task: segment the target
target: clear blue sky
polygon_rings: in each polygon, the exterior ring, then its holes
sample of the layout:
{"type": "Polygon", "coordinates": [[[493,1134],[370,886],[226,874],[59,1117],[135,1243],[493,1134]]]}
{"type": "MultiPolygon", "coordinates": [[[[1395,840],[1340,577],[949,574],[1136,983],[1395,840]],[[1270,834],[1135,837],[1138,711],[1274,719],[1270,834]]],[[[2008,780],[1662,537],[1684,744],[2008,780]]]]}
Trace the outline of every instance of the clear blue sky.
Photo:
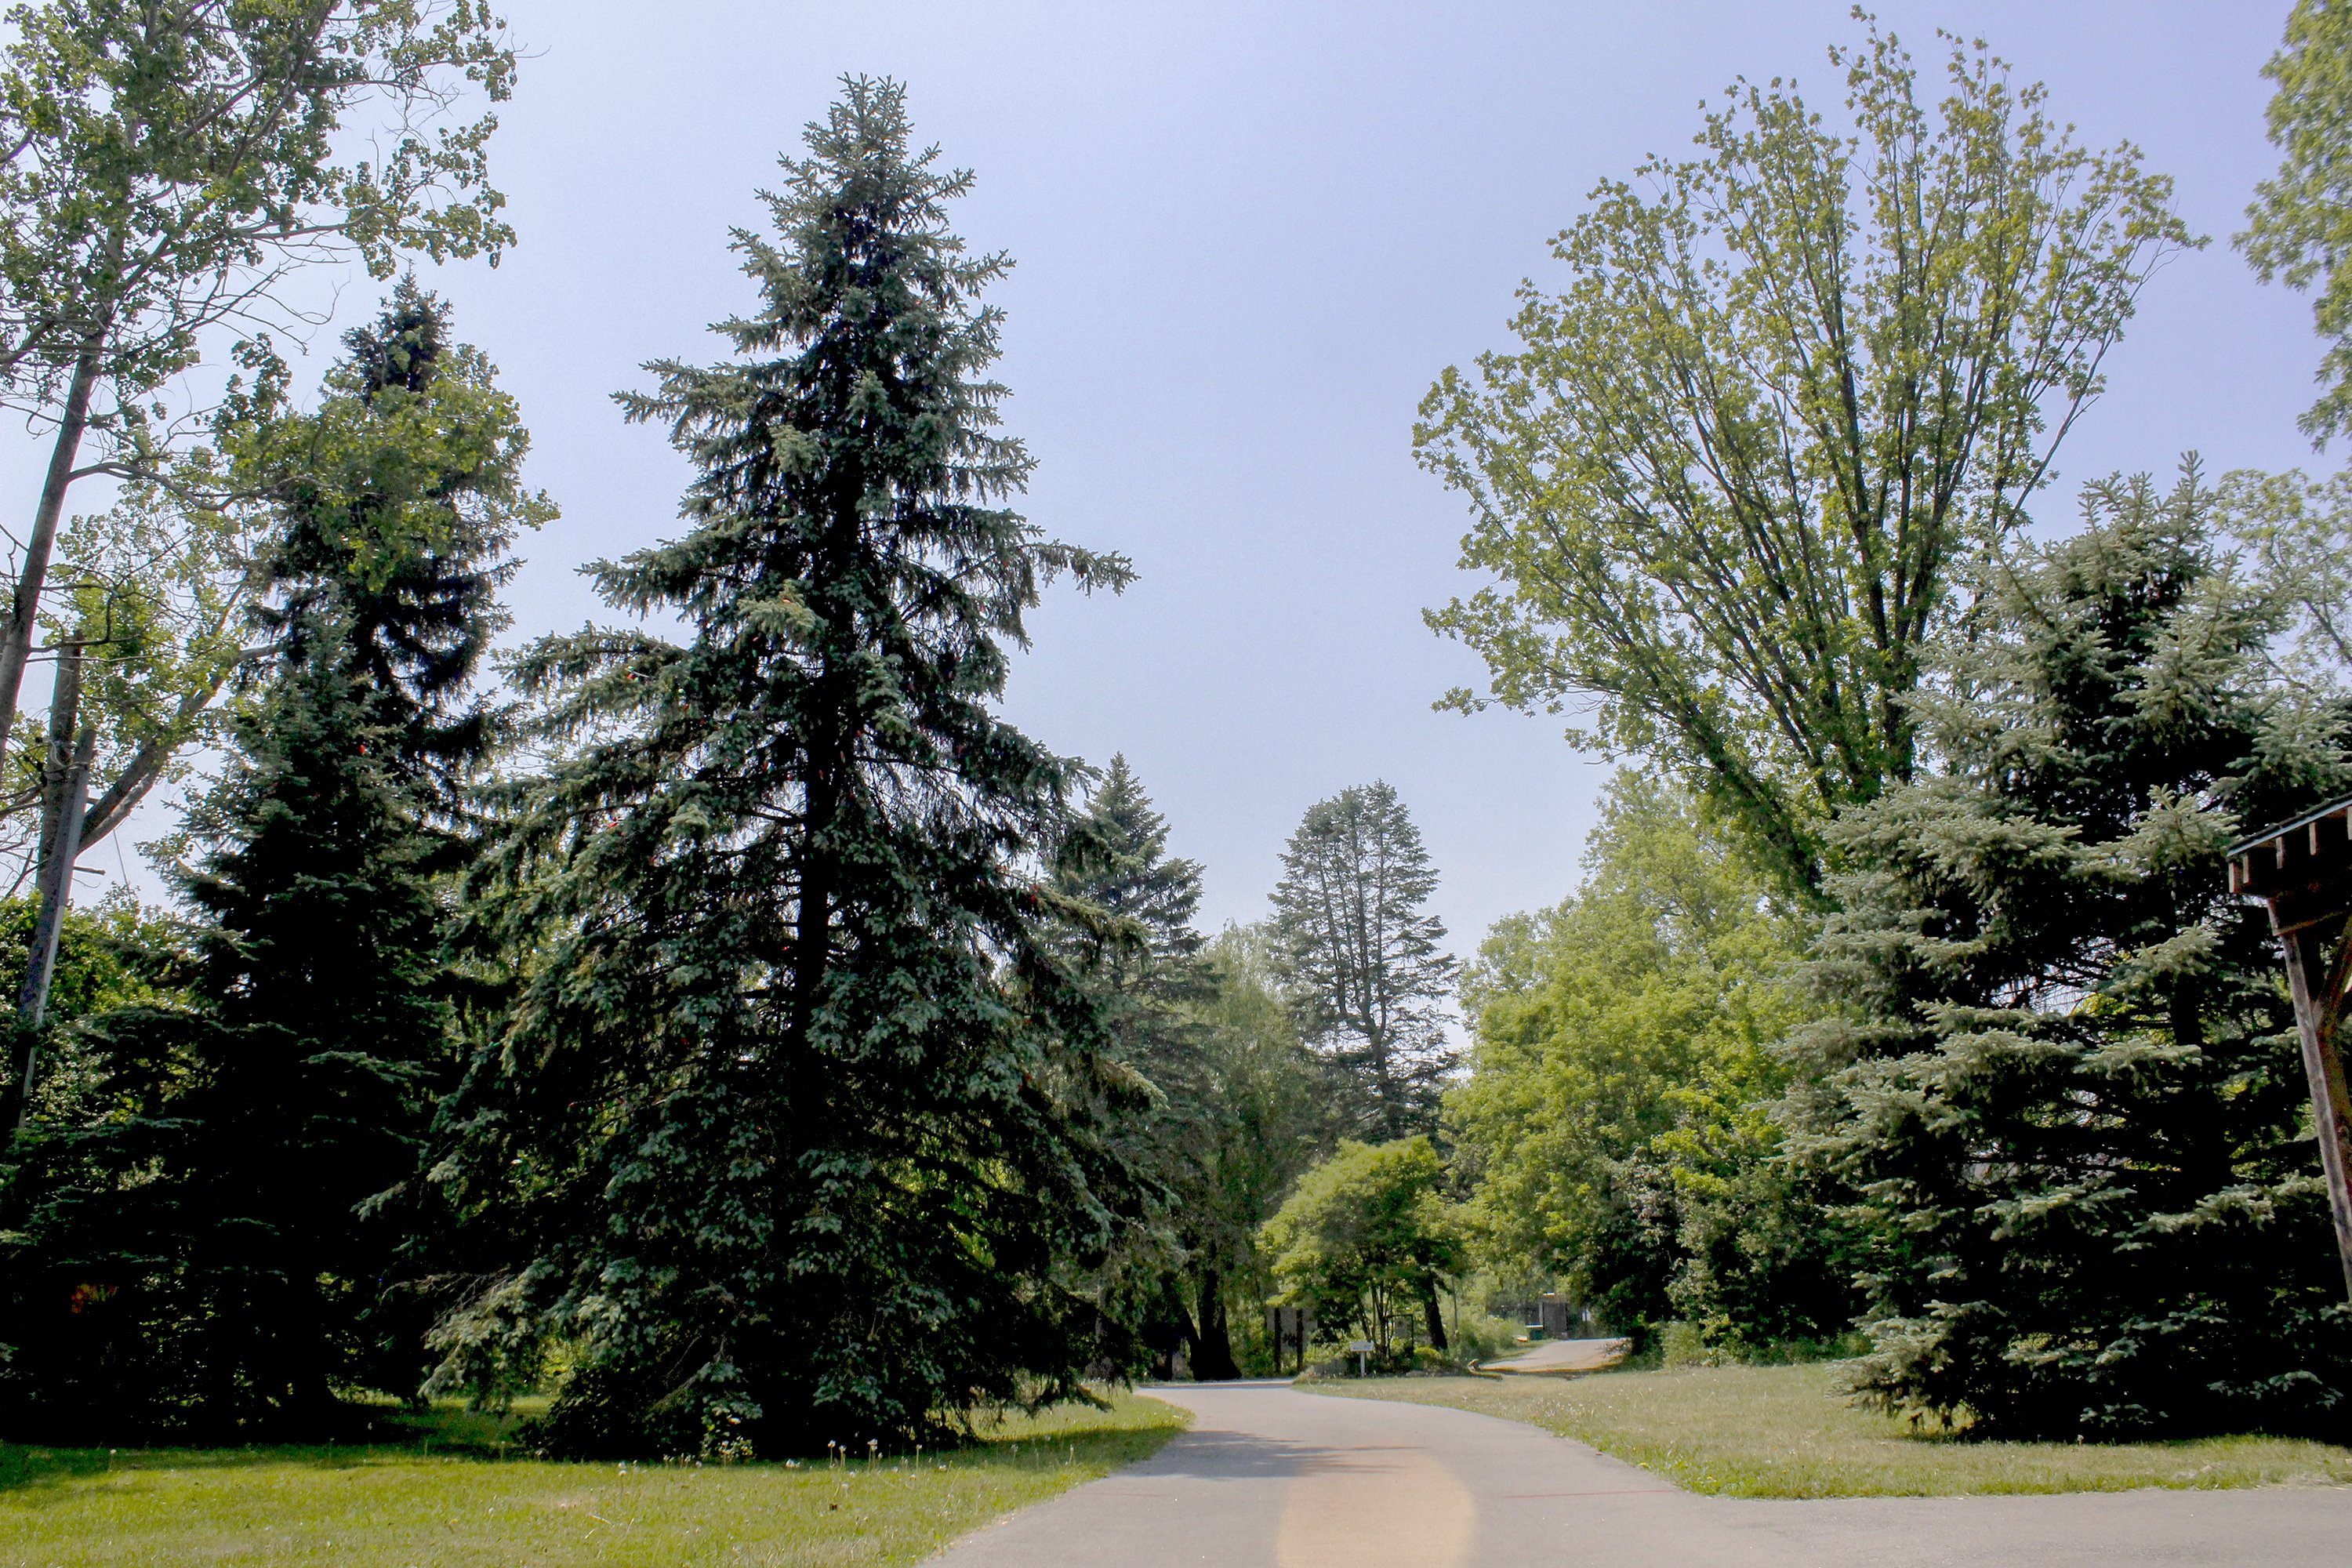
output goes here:
{"type": "MultiPolygon", "coordinates": [[[[725,230],[761,216],[751,194],[850,70],[905,79],[919,129],[980,179],[957,217],[966,238],[1019,261],[1003,289],[1009,420],[1041,462],[1025,510],[1051,533],[1133,556],[1141,579],[1123,598],[1053,598],[1009,694],[1010,713],[1051,745],[1099,762],[1123,749],[1171,822],[1174,847],[1207,866],[1206,924],[1261,915],[1285,837],[1311,800],[1379,775],[1395,784],[1421,823],[1444,879],[1438,904],[1465,954],[1496,917],[1566,895],[1606,763],[1572,752],[1544,720],[1433,713],[1432,698],[1482,673],[1476,659],[1423,629],[1418,612],[1456,592],[1461,507],[1410,459],[1413,406],[1438,370],[1501,342],[1516,284],[1549,275],[1545,240],[1579,211],[1592,183],[1688,143],[1705,100],[1736,76],[1795,75],[1826,108],[1843,96],[1823,47],[1857,36],[1843,0],[1527,3],[803,4],[783,0],[510,0],[513,29],[534,51],[493,151],[523,242],[501,268],[448,268],[432,278],[519,395],[536,439],[532,475],[564,508],[514,589],[520,631],[552,629],[601,613],[573,568],[671,531],[684,469],[656,431],[623,426],[606,395],[642,383],[640,361],[717,352],[703,325],[747,303],[725,230]]],[[[2112,390],[2065,449],[2067,475],[2169,466],[2193,446],[2216,468],[2312,463],[2294,426],[2316,356],[2304,300],[2254,284],[2227,243],[2255,181],[2272,167],[2258,69],[2279,38],[2285,3],[1947,4],[1885,4],[1881,16],[1930,64],[1939,25],[1983,36],[2096,145],[2129,138],[2179,181],[2181,209],[2215,244],[2160,274],[2112,369],[2112,390]]]]}

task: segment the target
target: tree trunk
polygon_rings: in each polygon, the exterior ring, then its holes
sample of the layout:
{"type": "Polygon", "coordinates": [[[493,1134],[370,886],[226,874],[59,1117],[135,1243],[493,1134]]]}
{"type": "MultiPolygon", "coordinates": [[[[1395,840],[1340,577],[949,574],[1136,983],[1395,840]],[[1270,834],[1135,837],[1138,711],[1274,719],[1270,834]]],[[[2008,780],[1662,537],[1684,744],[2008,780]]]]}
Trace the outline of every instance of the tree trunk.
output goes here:
{"type": "Polygon", "coordinates": [[[1433,1350],[1444,1355],[1449,1348],[1435,1286],[1432,1284],[1424,1289],[1423,1299],[1424,1317],[1430,1342],[1433,1350]]]}
{"type": "Polygon", "coordinates": [[[47,795],[37,888],[37,908],[17,1005],[7,1105],[0,1126],[11,1141],[21,1128],[33,1086],[38,1034],[44,1023],[64,913],[69,902],[74,865],[78,858],[89,777],[94,756],[96,729],[78,723],[82,652],[78,644],[61,649],[56,688],[52,696],[47,795]]]}
{"type": "Polygon", "coordinates": [[[1241,1374],[1232,1349],[1229,1321],[1222,1293],[1222,1281],[1217,1269],[1203,1270],[1199,1289],[1198,1329],[1193,1334],[1192,1374],[1196,1381],[1224,1381],[1237,1378],[1241,1374]]]}
{"type": "Polygon", "coordinates": [[[80,828],[95,742],[95,726],[82,726],[65,775],[58,832],[39,887],[39,906],[18,1008],[20,1022],[35,1031],[43,1026],[65,910],[69,906],[75,866],[80,847],[80,828]]]}
{"type": "Polygon", "coordinates": [[[8,608],[6,623],[0,632],[0,755],[5,754],[37,624],[40,599],[67,494],[70,487],[99,374],[106,329],[102,327],[85,338],[67,395],[47,470],[8,608]]]}

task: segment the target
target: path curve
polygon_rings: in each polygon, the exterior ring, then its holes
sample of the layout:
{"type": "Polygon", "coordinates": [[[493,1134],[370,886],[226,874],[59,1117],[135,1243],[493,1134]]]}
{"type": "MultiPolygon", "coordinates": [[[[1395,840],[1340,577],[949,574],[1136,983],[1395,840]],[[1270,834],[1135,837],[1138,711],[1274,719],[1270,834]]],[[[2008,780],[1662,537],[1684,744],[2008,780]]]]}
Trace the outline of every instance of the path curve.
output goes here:
{"type": "Polygon", "coordinates": [[[1952,1568],[2029,1563],[2070,1568],[2184,1568],[2260,1563],[2267,1568],[2340,1568],[2352,1533],[2352,1487],[1992,1497],[1779,1501],[1698,1497],[1585,1446],[1516,1422],[1446,1408],[1306,1394],[1281,1383],[1174,1385],[1147,1391],[1194,1412],[1196,1423],[1152,1458],[967,1537],[931,1561],[939,1568],[1952,1568]]]}
{"type": "Polygon", "coordinates": [[[1622,1359],[1630,1349],[1631,1340],[1620,1337],[1555,1340],[1540,1342],[1528,1351],[1482,1364],[1481,1370],[1507,1374],[1562,1374],[1601,1370],[1622,1359]]]}

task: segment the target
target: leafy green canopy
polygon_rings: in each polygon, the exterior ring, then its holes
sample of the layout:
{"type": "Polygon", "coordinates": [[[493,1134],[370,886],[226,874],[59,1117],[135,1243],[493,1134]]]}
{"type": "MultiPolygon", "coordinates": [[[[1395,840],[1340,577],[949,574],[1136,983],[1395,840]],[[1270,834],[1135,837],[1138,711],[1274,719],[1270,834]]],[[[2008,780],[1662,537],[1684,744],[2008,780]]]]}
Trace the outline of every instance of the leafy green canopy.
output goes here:
{"type": "MultiPolygon", "coordinates": [[[[1176,1187],[1177,1209],[1204,1318],[1222,1291],[1218,1310],[1232,1318],[1241,1337],[1263,1348],[1266,1342],[1259,1315],[1275,1287],[1257,1234],[1298,1177],[1331,1148],[1336,1121],[1329,1068],[1302,1041],[1281,988],[1271,944],[1263,927],[1227,927],[1203,952],[1214,988],[1187,1010],[1201,1038],[1199,1102],[1208,1112],[1196,1118],[1183,1144],[1183,1178],[1176,1187]]],[[[1192,1370],[1201,1376],[1203,1363],[1196,1353],[1192,1370]]]]}
{"type": "Polygon", "coordinates": [[[1806,1210],[1770,1166],[1781,1136],[1769,1110],[1788,1077],[1772,1047],[1804,1014],[1785,979],[1801,947],[1799,921],[1716,825],[1678,789],[1625,770],[1607,788],[1579,893],[1554,909],[1498,921],[1464,983],[1474,1040],[1468,1078],[1446,1097],[1458,1174],[1473,1184],[1468,1211],[1481,1250],[1500,1272],[1549,1272],[1615,1331],[1645,1339],[1666,1319],[1696,1321],[1716,1339],[1758,1342],[1834,1333],[1846,1317],[1842,1291],[1830,1285],[1806,1210]]]}
{"type": "MultiPolygon", "coordinates": [[[[44,1064],[28,1116],[36,1122],[75,1125],[126,1110],[132,1101],[121,1099],[122,1085],[110,1083],[110,1062],[79,1025],[114,1010],[172,1000],[186,977],[179,929],[164,912],[142,907],[128,889],[111,886],[93,909],[68,910],[63,921],[43,1047],[44,1064]]],[[[36,900],[19,896],[0,902],[0,991],[21,985],[27,942],[37,910],[36,900]]],[[[0,1232],[12,1228],[7,1167],[0,1164],[0,1232]]]]}
{"type": "Polygon", "coordinates": [[[1286,847],[1271,924],[1282,978],[1297,1010],[1300,1034],[1334,1066],[1346,1097],[1339,1109],[1343,1125],[1376,1140],[1390,1141],[1435,1131],[1441,1082],[1454,1062],[1444,1024],[1459,966],[1441,947],[1445,927],[1423,907],[1438,881],[1417,827],[1391,785],[1376,780],[1311,805],[1286,847]]]}
{"type": "Polygon", "coordinates": [[[1864,1236],[1874,1352],[1858,1385],[1888,1406],[1971,1421],[1985,1434],[2098,1435],[2340,1426],[2352,1346],[2309,1128],[2307,1090],[2264,911],[2230,894],[2223,848],[2248,826],[2281,819],[2352,787],[2346,708],[2306,703],[2265,673],[2283,621],[2274,587],[2240,573],[2217,529],[2215,497],[2190,468],[2168,495],[2141,478],[2087,486],[2084,531],[2060,543],[2011,553],[1988,568],[1979,610],[1922,709],[1922,726],[1949,770],[1850,814],[1834,831],[1845,860],[1813,975],[1841,1010],[1800,1038],[1827,1090],[1802,1150],[1814,1166],[1845,1184],[1864,1236]]]}
{"type": "Polygon", "coordinates": [[[1138,1232],[1108,1274],[1117,1316],[1140,1329],[1146,1346],[1163,1352],[1183,1343],[1192,1376],[1203,1381],[1239,1375],[1235,1327],[1247,1338],[1271,1286],[1255,1237],[1292,1180],[1327,1147],[1328,1076],[1302,1045],[1275,981],[1264,933],[1233,927],[1205,947],[1192,921],[1201,896],[1198,863],[1166,854],[1167,826],[1120,755],[1068,827],[1056,856],[1054,891],[1067,901],[1059,942],[1076,964],[1079,982],[1100,1004],[1115,1055],[1146,1079],[1154,1094],[1150,1111],[1125,1123],[1120,1137],[1133,1162],[1158,1187],[1150,1227],[1138,1232]]]}
{"type": "Polygon", "coordinates": [[[510,826],[482,874],[484,898],[529,960],[510,1023],[449,1109],[446,1189],[498,1244],[482,1289],[442,1326],[446,1378],[483,1385],[537,1373],[542,1346],[561,1335],[573,1367],[553,1405],[547,1441],[571,1451],[734,1453],[913,1436],[978,1402],[1068,1393],[1094,1355],[1097,1319],[1087,1276],[1138,1207],[1105,1119],[1131,1079],[1110,1066],[1097,1003],[1049,948],[1045,893],[1028,869],[1057,838],[1076,771],[995,717],[1009,655],[1043,582],[1066,570],[1087,586],[1123,584],[1125,563],[1050,542],[1001,502],[1026,481],[1029,455],[997,431],[999,312],[979,299],[1009,263],[967,253],[945,216],[971,179],[914,150],[900,87],[854,78],[767,202],[779,235],[735,234],[760,308],[718,327],[735,355],[711,367],[656,363],[658,390],[623,398],[631,418],[664,422],[695,468],[681,536],[593,570],[609,604],[683,622],[682,643],[635,630],[591,630],[535,644],[518,668],[562,756],[512,791],[510,826]]]}
{"type": "Polygon", "coordinates": [[[2190,237],[2170,208],[2170,181],[2142,172],[2134,149],[2086,153],[1982,48],[1953,50],[1949,95],[1930,113],[1907,54],[1873,25],[1864,47],[1842,52],[1856,135],[1836,133],[1788,83],[1738,84],[1698,136],[1700,158],[1654,161],[1593,191],[1594,206],[1552,242],[1570,277],[1557,292],[1524,283],[1516,352],[1483,354],[1475,379],[1448,369],[1424,400],[1414,439],[1423,464],[1466,497],[1474,516],[1460,563],[1497,582],[1427,616],[1486,658],[1488,692],[1454,691],[1450,704],[1580,715],[1570,736],[1580,745],[1657,754],[1722,805],[1792,889],[1818,888],[1826,820],[1913,772],[1916,740],[1904,698],[1917,682],[1923,645],[1951,604],[1953,569],[2015,522],[2072,422],[2102,386],[2101,368],[2151,269],[2190,237]]]}
{"type": "Polygon", "coordinates": [[[487,0],[46,0],[11,5],[0,70],[0,399],[51,444],[43,485],[13,537],[14,595],[0,612],[0,740],[9,732],[69,487],[93,474],[168,483],[178,503],[193,490],[217,500],[226,476],[184,441],[198,427],[179,379],[199,365],[212,335],[226,331],[268,359],[267,329],[303,319],[285,293],[291,275],[313,262],[359,260],[374,279],[390,279],[404,256],[497,258],[514,239],[486,163],[495,113],[462,120],[448,112],[469,97],[478,110],[510,95],[517,56],[487,0]]]}
{"type": "Polygon", "coordinates": [[[107,1068],[106,1098],[51,1134],[32,1223],[21,1355],[6,1384],[18,1420],[166,1430],[316,1432],[351,1384],[412,1392],[420,1377],[422,1321],[385,1283],[403,1237],[401,1191],[416,1174],[434,1106],[454,1068],[442,881],[465,847],[454,820],[458,793],[491,752],[495,713],[471,687],[501,616],[494,602],[514,529],[547,514],[518,484],[526,438],[480,354],[449,341],[444,310],[404,285],[375,324],[352,332],[320,410],[284,427],[266,464],[279,521],[257,569],[268,590],[254,618],[268,647],[266,680],[237,710],[225,773],[189,816],[178,889],[194,914],[185,1000],[116,1009],[89,1026],[107,1068]]]}
{"type": "Polygon", "coordinates": [[[1307,1173],[1279,1211],[1264,1226],[1260,1237],[1285,1301],[1311,1308],[1325,1339],[1359,1328],[1388,1355],[1399,1327],[1409,1329],[1416,1306],[1423,1310],[1439,1348],[1444,1348],[1435,1306],[1438,1290],[1460,1273],[1464,1260],[1458,1215],[1444,1199],[1444,1165],[1425,1136],[1381,1144],[1343,1141],[1333,1154],[1307,1173]]]}
{"type": "Polygon", "coordinates": [[[2352,418],[2352,147],[2344,129],[2352,110],[2352,13],[2326,0],[2298,0],[2288,18],[2282,46],[2262,73],[2277,85],[2267,112],[2270,139],[2283,153],[2278,174],[2260,184],[2237,244],[2263,281],[2282,281],[2296,290],[2317,289],[2313,304],[2315,328],[2328,346],[2315,376],[2321,395],[2298,423],[2317,445],[2345,432],[2352,418]]]}

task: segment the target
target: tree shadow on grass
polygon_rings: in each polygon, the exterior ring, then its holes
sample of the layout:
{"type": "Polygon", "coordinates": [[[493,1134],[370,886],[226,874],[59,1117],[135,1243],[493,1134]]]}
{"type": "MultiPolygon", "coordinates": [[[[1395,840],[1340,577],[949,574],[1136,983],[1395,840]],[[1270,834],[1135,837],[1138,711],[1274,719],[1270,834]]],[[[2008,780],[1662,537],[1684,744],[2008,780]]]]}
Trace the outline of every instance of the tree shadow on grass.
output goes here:
{"type": "Polygon", "coordinates": [[[531,1457],[514,1434],[524,1415],[497,1415],[447,1405],[424,1412],[386,1405],[353,1405],[347,1432],[326,1442],[87,1447],[0,1443],[0,1494],[15,1496],[101,1476],[161,1470],[226,1469],[290,1464],[317,1468],[345,1468],[438,1457],[494,1462],[531,1457]]]}
{"type": "MultiPolygon", "coordinates": [[[[388,1405],[359,1406],[352,1440],[327,1443],[97,1447],[0,1443],[0,1496],[20,1506],[83,1480],[143,1472],[236,1469],[289,1465],[316,1469],[350,1469],[428,1458],[488,1463],[539,1461],[539,1457],[518,1435],[544,1399],[503,1415],[467,1410],[453,1402],[420,1413],[388,1405]]],[[[1037,1420],[1011,1422],[914,1455],[894,1454],[846,1462],[849,1470],[884,1472],[915,1464],[991,1469],[1039,1469],[1076,1463],[1115,1468],[1150,1457],[1182,1427],[1181,1420],[1155,1421],[1146,1425],[1081,1426],[1091,1412],[1077,1410],[1037,1420]]],[[[824,1460],[752,1461],[745,1468],[814,1468],[824,1460]]]]}

